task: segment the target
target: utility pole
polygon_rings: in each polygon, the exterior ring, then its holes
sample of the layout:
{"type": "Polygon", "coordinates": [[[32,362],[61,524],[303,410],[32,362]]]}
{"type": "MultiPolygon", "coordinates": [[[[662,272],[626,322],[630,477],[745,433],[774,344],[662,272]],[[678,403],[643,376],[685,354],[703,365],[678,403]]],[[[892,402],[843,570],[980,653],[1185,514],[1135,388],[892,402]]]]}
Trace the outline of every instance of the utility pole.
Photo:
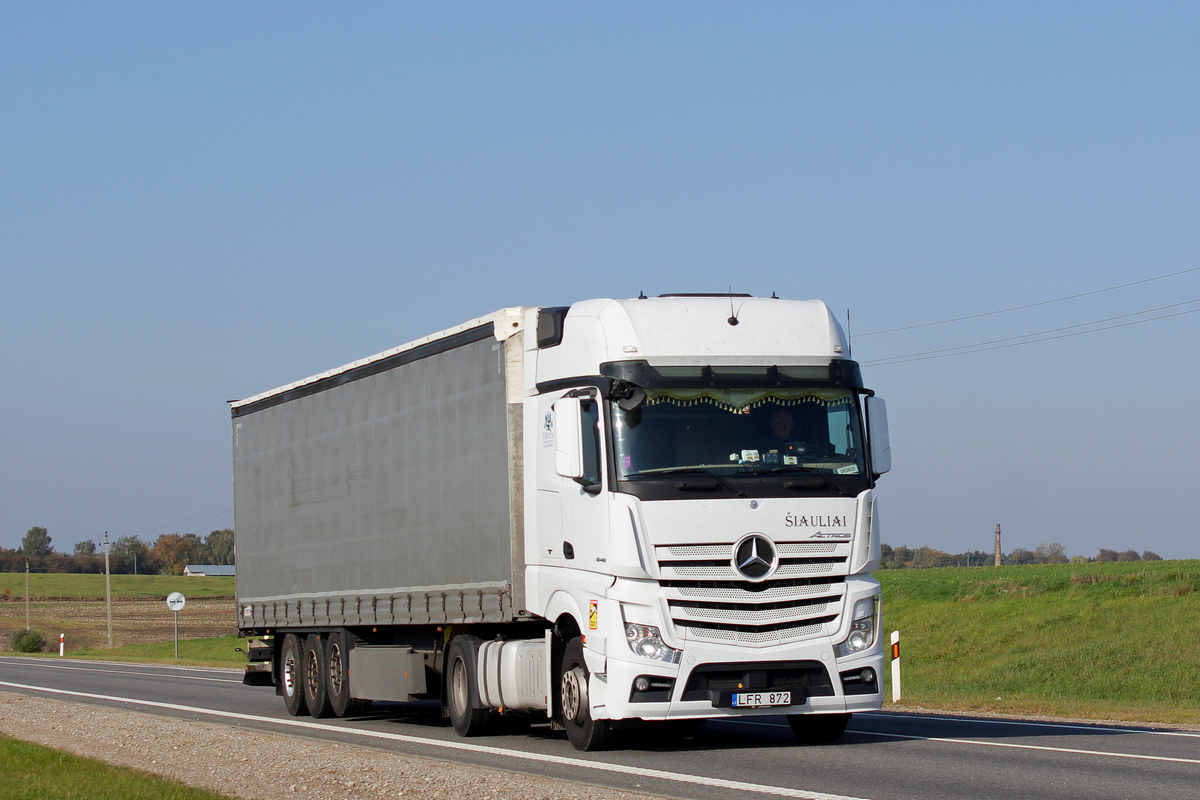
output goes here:
{"type": "Polygon", "coordinates": [[[1001,566],[1002,557],[1001,538],[1001,527],[998,522],[995,529],[995,566],[1001,566]]]}
{"type": "Polygon", "coordinates": [[[110,577],[109,546],[109,537],[106,530],[104,543],[105,551],[106,598],[107,613],[108,643],[109,650],[113,648],[112,631],[111,589],[110,577]]]}

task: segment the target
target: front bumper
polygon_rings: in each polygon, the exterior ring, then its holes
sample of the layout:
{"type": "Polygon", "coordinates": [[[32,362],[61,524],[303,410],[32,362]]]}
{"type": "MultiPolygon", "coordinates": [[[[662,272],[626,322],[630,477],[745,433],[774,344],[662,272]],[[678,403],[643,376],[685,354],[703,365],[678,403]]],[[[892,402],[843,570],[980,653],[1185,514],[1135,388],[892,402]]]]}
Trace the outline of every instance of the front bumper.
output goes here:
{"type": "Polygon", "coordinates": [[[828,638],[754,652],[750,662],[744,649],[731,653],[730,648],[689,642],[678,665],[667,665],[639,659],[624,659],[611,652],[606,660],[607,674],[593,677],[605,685],[596,687],[605,694],[605,707],[593,709],[597,717],[652,720],[759,716],[785,714],[861,712],[879,710],[882,703],[883,652],[879,644],[866,652],[838,660],[828,638]],[[743,708],[731,707],[730,696],[736,691],[791,691],[792,705],[743,708]],[[873,688],[861,680],[865,668],[871,668],[876,678],[873,688]],[[638,691],[637,678],[648,678],[649,690],[638,691]]]}

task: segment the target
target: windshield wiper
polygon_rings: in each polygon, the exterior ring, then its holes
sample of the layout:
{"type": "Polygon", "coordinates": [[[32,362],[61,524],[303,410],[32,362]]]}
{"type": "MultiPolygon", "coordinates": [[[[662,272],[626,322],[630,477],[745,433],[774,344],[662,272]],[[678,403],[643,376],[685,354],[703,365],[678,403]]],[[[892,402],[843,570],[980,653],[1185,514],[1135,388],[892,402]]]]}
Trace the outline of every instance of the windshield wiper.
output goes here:
{"type": "Polygon", "coordinates": [[[625,479],[643,479],[671,475],[694,474],[704,475],[712,479],[715,483],[711,486],[700,484],[689,484],[682,482],[676,483],[676,488],[684,491],[695,490],[707,490],[711,488],[716,488],[716,484],[723,486],[735,494],[742,497],[748,496],[734,485],[708,467],[680,466],[676,467],[656,468],[626,475],[625,479]]]}
{"type": "Polygon", "coordinates": [[[810,467],[795,465],[786,465],[763,470],[744,470],[743,473],[762,475],[789,473],[797,473],[817,479],[813,481],[788,481],[784,483],[785,488],[796,490],[818,488],[822,483],[837,491],[840,496],[847,496],[842,486],[837,483],[826,473],[810,467]]]}

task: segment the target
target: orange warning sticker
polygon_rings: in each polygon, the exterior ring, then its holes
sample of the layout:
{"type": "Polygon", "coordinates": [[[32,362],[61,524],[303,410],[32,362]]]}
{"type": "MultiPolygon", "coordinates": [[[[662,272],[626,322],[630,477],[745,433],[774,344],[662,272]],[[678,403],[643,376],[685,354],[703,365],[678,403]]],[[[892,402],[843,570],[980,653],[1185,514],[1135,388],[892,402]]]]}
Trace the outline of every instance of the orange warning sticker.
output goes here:
{"type": "Polygon", "coordinates": [[[598,601],[591,600],[589,604],[589,629],[596,630],[598,626],[598,601]]]}

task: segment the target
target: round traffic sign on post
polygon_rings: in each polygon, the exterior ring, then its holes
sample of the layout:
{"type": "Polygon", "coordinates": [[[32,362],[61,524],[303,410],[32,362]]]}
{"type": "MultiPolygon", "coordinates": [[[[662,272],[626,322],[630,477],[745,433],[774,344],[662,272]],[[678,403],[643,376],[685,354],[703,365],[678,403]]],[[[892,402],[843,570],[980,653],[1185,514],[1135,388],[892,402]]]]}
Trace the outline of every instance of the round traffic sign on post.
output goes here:
{"type": "Polygon", "coordinates": [[[168,607],[174,614],[175,657],[177,660],[179,656],[178,647],[178,612],[184,608],[186,601],[185,596],[179,592],[174,592],[167,596],[166,603],[168,607]]]}

